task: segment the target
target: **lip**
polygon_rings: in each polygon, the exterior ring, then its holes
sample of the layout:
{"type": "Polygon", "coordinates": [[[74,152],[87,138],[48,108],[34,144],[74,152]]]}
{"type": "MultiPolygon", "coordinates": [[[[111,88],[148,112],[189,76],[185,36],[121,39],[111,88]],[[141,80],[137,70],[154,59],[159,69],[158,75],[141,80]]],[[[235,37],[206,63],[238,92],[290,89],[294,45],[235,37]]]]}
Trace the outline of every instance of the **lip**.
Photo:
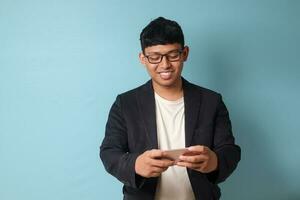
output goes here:
{"type": "Polygon", "coordinates": [[[161,79],[166,80],[168,80],[172,78],[172,75],[173,71],[163,71],[158,73],[161,79]]]}
{"type": "Polygon", "coordinates": [[[160,73],[158,74],[163,73],[172,73],[174,71],[162,71],[157,73],[160,73]]]}

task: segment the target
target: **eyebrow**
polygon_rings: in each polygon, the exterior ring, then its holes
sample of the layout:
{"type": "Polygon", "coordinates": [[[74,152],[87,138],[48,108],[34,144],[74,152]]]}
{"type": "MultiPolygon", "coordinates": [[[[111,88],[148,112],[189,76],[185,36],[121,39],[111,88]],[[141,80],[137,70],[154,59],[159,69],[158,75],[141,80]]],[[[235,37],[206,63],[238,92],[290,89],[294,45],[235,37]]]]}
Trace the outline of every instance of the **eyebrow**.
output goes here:
{"type": "Polygon", "coordinates": [[[171,50],[163,54],[161,52],[157,52],[153,51],[154,52],[149,52],[146,54],[151,55],[156,54],[161,55],[168,54],[174,52],[180,51],[180,49],[175,49],[171,50]]]}

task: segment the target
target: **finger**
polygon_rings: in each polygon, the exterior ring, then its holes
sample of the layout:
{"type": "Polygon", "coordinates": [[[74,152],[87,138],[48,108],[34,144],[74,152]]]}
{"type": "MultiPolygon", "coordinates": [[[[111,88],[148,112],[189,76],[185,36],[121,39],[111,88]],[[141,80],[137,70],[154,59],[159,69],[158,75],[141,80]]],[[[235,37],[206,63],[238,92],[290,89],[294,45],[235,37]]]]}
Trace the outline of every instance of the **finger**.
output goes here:
{"type": "Polygon", "coordinates": [[[151,173],[161,173],[167,170],[169,168],[167,167],[152,167],[151,169],[151,173]]]}
{"type": "Polygon", "coordinates": [[[157,149],[153,149],[149,151],[149,157],[152,158],[161,158],[163,155],[163,151],[157,149]]]}
{"type": "Polygon", "coordinates": [[[157,167],[161,167],[162,168],[171,166],[175,164],[175,162],[167,159],[161,159],[163,160],[155,159],[151,159],[151,160],[150,164],[157,167]]]}
{"type": "Polygon", "coordinates": [[[195,145],[197,146],[192,146],[188,147],[188,150],[194,152],[200,153],[204,153],[207,147],[206,147],[202,145],[195,145]]]}
{"type": "Polygon", "coordinates": [[[207,160],[208,160],[208,156],[207,155],[199,154],[201,155],[189,156],[185,156],[183,155],[179,157],[180,161],[182,161],[194,163],[198,163],[203,162],[207,160]]]}
{"type": "Polygon", "coordinates": [[[185,167],[193,169],[200,169],[202,167],[203,163],[196,163],[184,162],[180,161],[176,163],[178,164],[176,165],[183,167],[185,167]]]}

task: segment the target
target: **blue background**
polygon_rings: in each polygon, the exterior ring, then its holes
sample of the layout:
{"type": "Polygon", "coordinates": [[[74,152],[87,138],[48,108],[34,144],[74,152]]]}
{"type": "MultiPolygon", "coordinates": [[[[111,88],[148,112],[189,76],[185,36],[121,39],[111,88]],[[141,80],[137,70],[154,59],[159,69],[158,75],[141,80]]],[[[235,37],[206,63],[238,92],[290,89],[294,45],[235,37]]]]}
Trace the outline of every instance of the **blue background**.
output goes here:
{"type": "Polygon", "coordinates": [[[242,160],[233,175],[221,185],[224,200],[281,199],[300,200],[299,120],[300,50],[300,1],[295,0],[269,1],[156,1],[117,1],[75,0],[71,1],[7,0],[0,0],[0,200],[24,199],[28,200],[103,199],[122,199],[121,184],[113,177],[106,173],[98,157],[99,147],[104,135],[104,129],[109,109],[117,94],[133,88],[147,81],[148,76],[144,68],[138,61],[139,45],[139,34],[143,27],[156,17],[162,16],[176,20],[183,28],[187,43],[190,47],[190,57],[186,63],[183,74],[186,79],[221,93],[230,112],[236,141],[242,147],[242,160]]]}

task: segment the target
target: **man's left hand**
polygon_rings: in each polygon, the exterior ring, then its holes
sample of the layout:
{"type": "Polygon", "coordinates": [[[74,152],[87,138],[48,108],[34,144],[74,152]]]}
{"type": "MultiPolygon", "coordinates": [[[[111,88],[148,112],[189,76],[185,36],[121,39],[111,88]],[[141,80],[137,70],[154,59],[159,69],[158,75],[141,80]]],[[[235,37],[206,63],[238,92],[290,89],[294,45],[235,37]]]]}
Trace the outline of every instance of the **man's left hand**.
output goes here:
{"type": "Polygon", "coordinates": [[[218,166],[218,160],[217,156],[214,151],[213,151],[209,148],[205,146],[198,145],[196,146],[192,146],[187,149],[192,153],[190,154],[185,154],[180,156],[179,159],[180,159],[176,164],[179,166],[185,167],[204,173],[209,173],[216,170],[218,166]]]}

